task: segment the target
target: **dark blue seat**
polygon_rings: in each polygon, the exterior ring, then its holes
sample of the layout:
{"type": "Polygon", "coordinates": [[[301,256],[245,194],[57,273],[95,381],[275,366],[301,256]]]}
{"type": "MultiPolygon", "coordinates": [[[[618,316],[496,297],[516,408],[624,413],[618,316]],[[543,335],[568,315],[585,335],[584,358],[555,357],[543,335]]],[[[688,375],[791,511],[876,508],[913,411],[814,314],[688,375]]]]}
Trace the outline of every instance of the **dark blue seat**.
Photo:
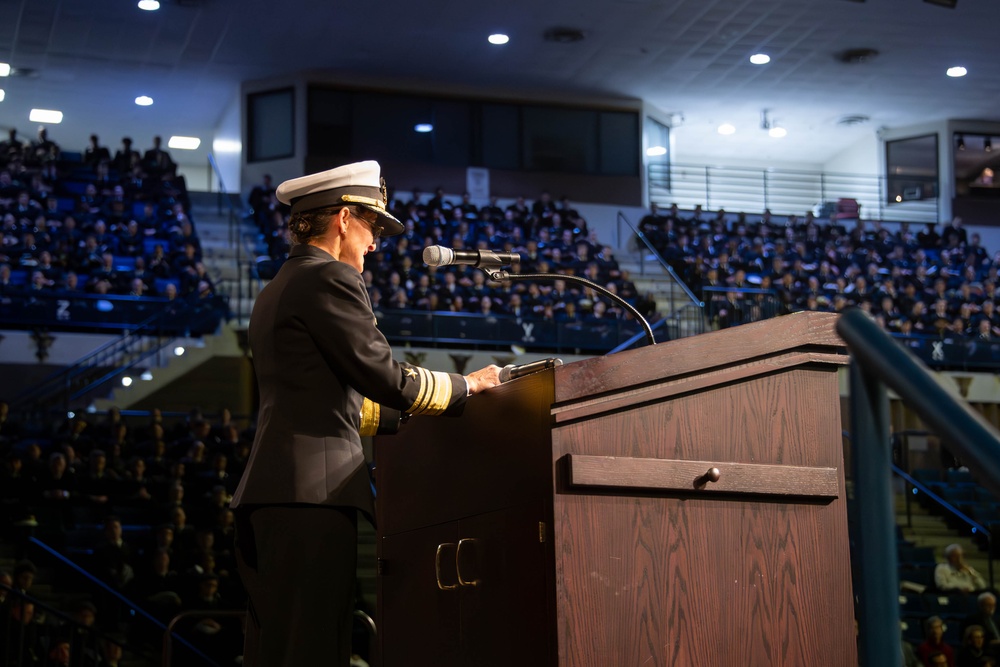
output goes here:
{"type": "Polygon", "coordinates": [[[911,546],[909,547],[898,547],[899,560],[900,564],[904,564],[913,567],[918,567],[935,568],[936,562],[933,547],[921,547],[911,546]]]}
{"type": "Polygon", "coordinates": [[[942,481],[941,471],[937,469],[925,469],[927,468],[919,469],[919,468],[911,471],[911,476],[918,481],[925,483],[930,482],[938,482],[942,481]]]}
{"type": "Polygon", "coordinates": [[[970,472],[966,470],[949,469],[945,471],[945,475],[944,478],[947,483],[951,485],[958,484],[973,484],[974,481],[970,472]]]}

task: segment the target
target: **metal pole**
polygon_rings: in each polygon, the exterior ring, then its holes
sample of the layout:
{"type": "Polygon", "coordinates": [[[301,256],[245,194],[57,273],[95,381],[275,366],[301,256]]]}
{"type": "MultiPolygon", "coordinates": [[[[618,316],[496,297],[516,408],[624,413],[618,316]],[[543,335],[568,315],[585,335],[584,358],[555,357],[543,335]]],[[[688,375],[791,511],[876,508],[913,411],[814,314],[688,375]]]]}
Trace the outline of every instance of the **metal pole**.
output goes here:
{"type": "Polygon", "coordinates": [[[861,664],[871,666],[902,667],[897,560],[892,484],[892,463],[889,424],[889,404],[885,387],[870,373],[863,370],[857,358],[850,361],[850,416],[853,446],[852,459],[858,522],[858,567],[856,587],[860,592],[859,609],[860,654],[861,664]]]}

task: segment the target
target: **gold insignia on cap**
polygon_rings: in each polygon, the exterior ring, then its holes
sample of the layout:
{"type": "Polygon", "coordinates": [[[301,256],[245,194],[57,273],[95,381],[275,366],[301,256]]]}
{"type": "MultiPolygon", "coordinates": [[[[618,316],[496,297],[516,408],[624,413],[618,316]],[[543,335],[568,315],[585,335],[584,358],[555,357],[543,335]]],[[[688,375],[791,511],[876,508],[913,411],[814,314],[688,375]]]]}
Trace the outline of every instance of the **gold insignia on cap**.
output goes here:
{"type": "Polygon", "coordinates": [[[412,379],[416,378],[418,374],[417,370],[413,368],[407,368],[404,370],[404,374],[408,377],[412,379]]]}
{"type": "Polygon", "coordinates": [[[452,383],[451,376],[447,373],[432,371],[420,367],[416,367],[408,370],[414,370],[419,376],[420,386],[416,400],[406,412],[414,414],[439,415],[449,407],[452,394],[452,383]]]}
{"type": "Polygon", "coordinates": [[[382,198],[383,207],[387,206],[387,188],[386,183],[384,177],[380,177],[380,190],[382,198]]]}

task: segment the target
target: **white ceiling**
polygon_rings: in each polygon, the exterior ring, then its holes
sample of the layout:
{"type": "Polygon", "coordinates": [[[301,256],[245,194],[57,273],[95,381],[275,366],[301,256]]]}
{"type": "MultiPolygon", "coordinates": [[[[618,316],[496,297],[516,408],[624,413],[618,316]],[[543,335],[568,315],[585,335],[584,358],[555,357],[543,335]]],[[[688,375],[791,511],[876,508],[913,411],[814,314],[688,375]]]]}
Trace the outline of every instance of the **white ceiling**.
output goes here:
{"type": "Polygon", "coordinates": [[[7,98],[0,105],[0,127],[16,127],[27,138],[36,132],[26,117],[31,106],[64,110],[65,122],[49,129],[49,136],[68,150],[82,150],[91,131],[114,149],[123,134],[131,135],[140,151],[150,146],[153,133],[200,136],[205,147],[242,81],[316,70],[351,78],[407,81],[433,88],[447,87],[557,100],[562,97],[641,98],[679,121],[675,132],[678,154],[719,159],[821,163],[879,127],[897,127],[946,119],[1000,119],[1000,43],[996,38],[1000,7],[996,0],[959,0],[955,10],[916,0],[601,0],[377,0],[351,3],[331,0],[163,0],[159,12],[142,12],[133,0],[0,0],[0,58],[28,75],[0,79],[7,98]],[[556,25],[584,30],[585,40],[569,44],[544,42],[543,31],[556,25]],[[843,64],[835,56],[846,48],[876,48],[881,54],[865,64],[843,64]],[[759,128],[763,108],[789,133],[776,141],[759,128]],[[511,35],[508,46],[488,45],[485,36],[498,30],[511,35]],[[761,50],[773,56],[769,65],[751,66],[747,57],[761,50]],[[865,124],[845,128],[837,122],[850,114],[870,117],[865,124]],[[950,65],[965,65],[970,75],[952,80],[943,74],[950,65]],[[737,134],[723,138],[715,130],[724,121],[738,126],[737,134]],[[141,93],[154,97],[154,106],[140,109],[132,101],[141,93]]]}

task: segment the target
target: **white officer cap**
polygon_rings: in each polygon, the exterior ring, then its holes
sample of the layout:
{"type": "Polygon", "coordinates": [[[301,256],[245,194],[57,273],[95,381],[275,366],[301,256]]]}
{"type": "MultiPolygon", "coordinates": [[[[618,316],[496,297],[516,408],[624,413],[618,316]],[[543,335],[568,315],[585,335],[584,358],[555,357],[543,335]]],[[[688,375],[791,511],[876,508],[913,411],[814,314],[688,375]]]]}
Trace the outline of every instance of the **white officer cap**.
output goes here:
{"type": "Polygon", "coordinates": [[[346,165],[325,171],[285,181],[278,186],[276,193],[278,200],[291,206],[292,214],[322,208],[349,204],[364,207],[376,213],[383,229],[382,236],[392,236],[402,233],[404,228],[398,219],[386,210],[387,194],[385,180],[380,175],[380,166],[377,161],[369,160],[346,165]]]}

